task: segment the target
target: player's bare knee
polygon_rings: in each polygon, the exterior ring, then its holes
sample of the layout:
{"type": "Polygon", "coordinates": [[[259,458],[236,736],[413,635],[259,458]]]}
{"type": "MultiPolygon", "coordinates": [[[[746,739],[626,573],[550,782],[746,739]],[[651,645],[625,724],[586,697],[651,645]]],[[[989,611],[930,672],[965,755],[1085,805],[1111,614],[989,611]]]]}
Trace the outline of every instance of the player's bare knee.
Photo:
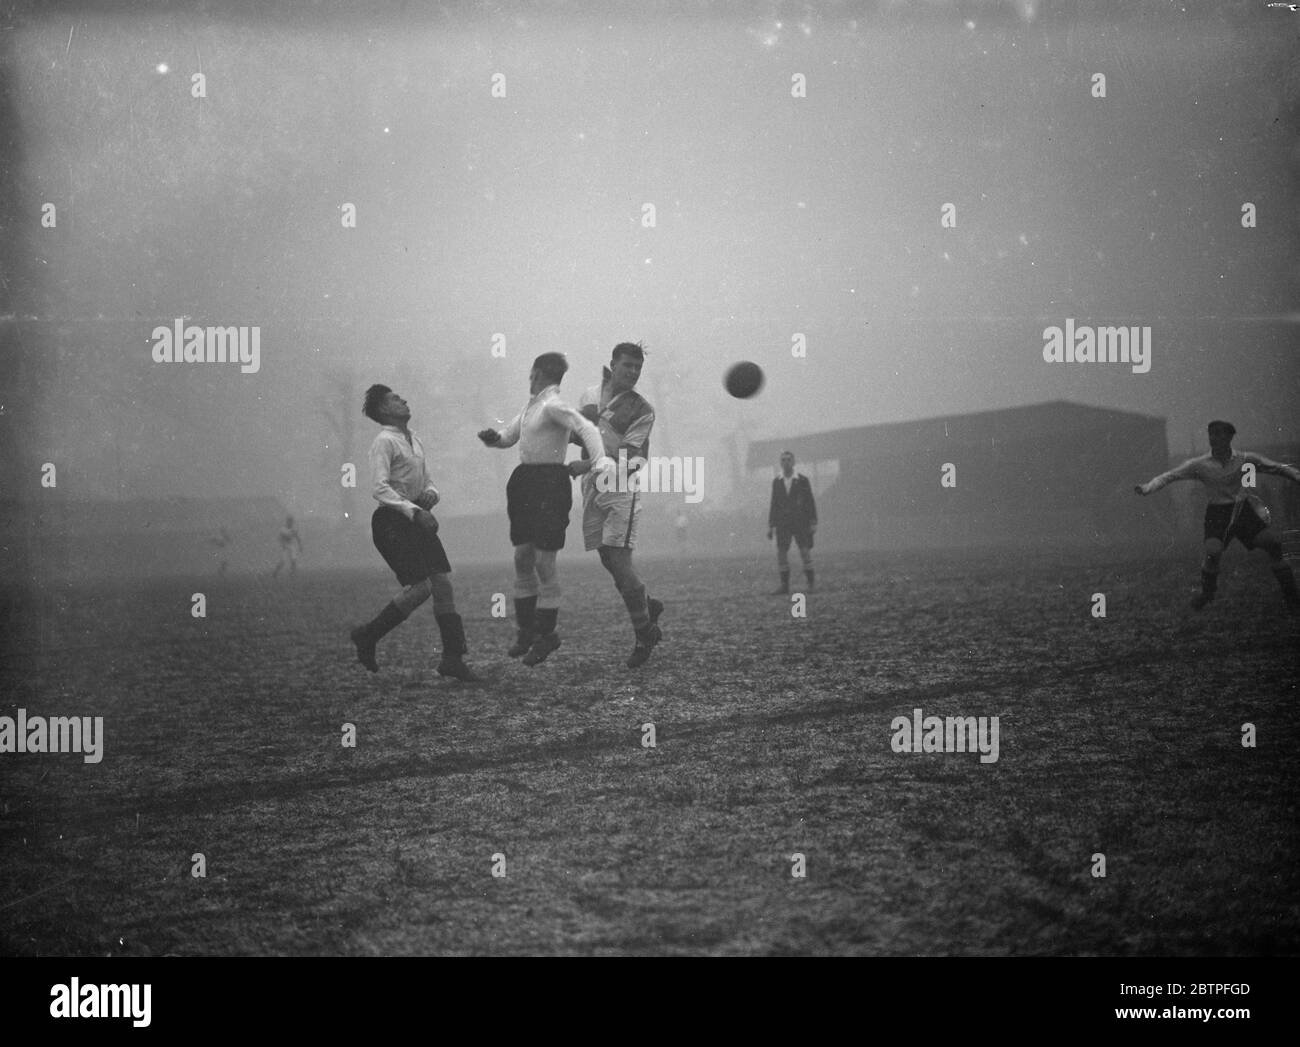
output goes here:
{"type": "Polygon", "coordinates": [[[539,578],[544,582],[554,579],[556,571],[556,551],[537,550],[535,557],[535,567],[539,578]]]}
{"type": "Polygon", "coordinates": [[[427,578],[406,587],[393,601],[395,605],[408,615],[428,600],[432,593],[432,582],[427,578]]]}
{"type": "Polygon", "coordinates": [[[535,568],[536,558],[536,551],[533,545],[520,545],[514,547],[514,561],[517,572],[524,575],[531,574],[535,568]]]}

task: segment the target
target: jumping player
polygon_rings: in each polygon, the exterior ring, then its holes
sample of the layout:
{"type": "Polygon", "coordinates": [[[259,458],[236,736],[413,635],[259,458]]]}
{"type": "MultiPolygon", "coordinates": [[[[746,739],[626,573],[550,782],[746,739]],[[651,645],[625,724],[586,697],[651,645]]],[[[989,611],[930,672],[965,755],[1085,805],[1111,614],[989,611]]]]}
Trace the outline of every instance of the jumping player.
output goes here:
{"type": "Polygon", "coordinates": [[[563,354],[552,352],[537,356],[529,375],[531,399],[502,432],[488,428],[476,434],[489,447],[504,449],[519,443],[521,464],[513,471],[507,486],[507,502],[516,573],[515,608],[518,631],[516,643],[507,651],[512,658],[522,655],[524,664],[534,667],[562,644],[556,629],[561,593],[556,571],[556,553],[563,547],[572,503],[571,473],[565,462],[569,434],[576,433],[601,472],[613,473],[614,462],[605,456],[598,429],[560,399],[558,387],[569,366],[563,354]]]}
{"type": "Polygon", "coordinates": [[[624,342],[614,347],[609,367],[603,370],[603,383],[586,389],[579,401],[579,413],[598,426],[605,452],[611,458],[627,461],[620,474],[629,477],[628,491],[617,490],[615,485],[598,485],[588,458],[570,463],[571,474],[583,476],[583,532],[586,551],[596,551],[625,603],[635,635],[634,648],[626,663],[631,669],[644,664],[663,635],[657,623],[664,604],[649,597],[631,562],[641,508],[636,475],[649,459],[649,437],[655,418],[653,406],[634,390],[644,365],[644,349],[638,344],[624,342]]]}
{"type": "Polygon", "coordinates": [[[1192,608],[1199,611],[1215,598],[1221,554],[1234,538],[1247,549],[1259,548],[1266,551],[1272,563],[1272,568],[1290,613],[1300,612],[1300,600],[1291,568],[1284,560],[1281,542],[1269,527],[1267,508],[1242,487],[1246,465],[1254,466],[1254,472],[1281,475],[1300,484],[1300,470],[1250,452],[1234,452],[1231,447],[1236,428],[1226,421],[1214,420],[1207,425],[1211,453],[1190,460],[1144,484],[1135,485],[1135,493],[1145,496],[1177,480],[1198,480],[1206,485],[1210,495],[1204,519],[1204,557],[1201,574],[1202,590],[1192,601],[1192,608]],[[1255,504],[1260,505],[1262,514],[1256,511],[1255,504]]]}
{"type": "Polygon", "coordinates": [[[430,509],[439,502],[439,494],[427,475],[423,445],[408,426],[411,413],[407,402],[385,385],[372,385],[365,394],[363,413],[383,427],[370,448],[369,458],[373,479],[373,494],[379,505],[372,517],[372,537],[375,546],[404,588],[372,621],[351,631],[359,661],[372,673],[379,669],[375,658],[377,642],[432,595],[434,612],[442,640],[442,657],[437,667],[438,674],[470,682],[481,682],[462,659],[467,650],[462,619],[456,611],[448,559],[437,533],[438,524],[430,509]]]}

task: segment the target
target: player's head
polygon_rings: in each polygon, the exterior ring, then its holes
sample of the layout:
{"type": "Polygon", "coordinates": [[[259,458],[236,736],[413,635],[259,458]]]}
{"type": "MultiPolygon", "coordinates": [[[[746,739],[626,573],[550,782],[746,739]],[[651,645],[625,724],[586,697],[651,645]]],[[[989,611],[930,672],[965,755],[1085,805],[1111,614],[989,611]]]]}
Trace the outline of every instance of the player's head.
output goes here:
{"type": "Polygon", "coordinates": [[[548,352],[540,355],[534,360],[530,374],[530,393],[535,394],[550,386],[559,384],[568,369],[568,361],[561,352],[548,352]]]}
{"type": "Polygon", "coordinates": [[[623,342],[615,346],[612,352],[610,367],[611,383],[613,392],[618,393],[634,388],[640,376],[644,362],[645,349],[637,343],[623,342]]]}
{"type": "Polygon", "coordinates": [[[1229,422],[1221,420],[1213,420],[1208,425],[1207,430],[1212,452],[1217,453],[1221,450],[1226,450],[1230,448],[1232,440],[1236,432],[1235,427],[1229,422]]]}
{"type": "Polygon", "coordinates": [[[793,452],[787,450],[782,452],[780,456],[780,464],[783,474],[788,477],[793,473],[795,458],[793,452]]]}
{"type": "Polygon", "coordinates": [[[399,425],[409,421],[411,414],[408,403],[384,384],[374,384],[366,391],[363,407],[363,414],[382,425],[399,425]]]}

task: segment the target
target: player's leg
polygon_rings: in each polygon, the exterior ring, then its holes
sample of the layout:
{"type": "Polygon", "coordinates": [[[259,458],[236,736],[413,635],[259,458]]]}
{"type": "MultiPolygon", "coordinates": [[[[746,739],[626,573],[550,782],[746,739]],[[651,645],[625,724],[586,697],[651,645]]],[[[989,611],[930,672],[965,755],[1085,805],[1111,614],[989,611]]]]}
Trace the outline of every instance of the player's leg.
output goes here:
{"type": "Polygon", "coordinates": [[[1292,569],[1285,559],[1283,553],[1283,546],[1279,536],[1271,528],[1266,526],[1254,535],[1251,542],[1255,548],[1263,549],[1269,557],[1271,569],[1282,593],[1288,611],[1292,613],[1300,613],[1300,595],[1297,591],[1296,581],[1292,569]]]}
{"type": "Polygon", "coordinates": [[[806,578],[807,590],[811,592],[814,588],[815,580],[812,551],[813,547],[813,540],[811,532],[805,530],[796,533],[794,537],[800,556],[804,573],[806,578]]]}
{"type": "Polygon", "coordinates": [[[1234,506],[1230,504],[1212,504],[1206,506],[1203,527],[1203,558],[1201,568],[1201,591],[1192,601],[1191,605],[1194,610],[1200,610],[1215,598],[1220,560],[1225,547],[1232,540],[1231,531],[1234,519],[1234,506]]]}
{"type": "Polygon", "coordinates": [[[561,643],[557,630],[561,591],[558,579],[556,559],[558,550],[539,549],[534,553],[539,585],[539,591],[535,616],[536,638],[522,660],[524,664],[532,666],[544,661],[561,643]]]}
{"type": "Polygon", "coordinates": [[[1217,587],[1217,580],[1221,558],[1224,547],[1223,542],[1216,538],[1205,538],[1203,545],[1203,558],[1201,568],[1201,591],[1192,601],[1193,608],[1198,610],[1204,607],[1215,598],[1217,587]]]}
{"type": "Polygon", "coordinates": [[[439,675],[452,677],[468,682],[482,682],[464,662],[463,657],[468,651],[462,618],[456,610],[453,588],[448,573],[434,572],[430,576],[434,612],[442,642],[442,656],[437,668],[439,675]]]}
{"type": "Polygon", "coordinates": [[[780,578],[780,588],[774,591],[771,595],[788,595],[790,571],[788,557],[788,553],[792,537],[791,532],[778,528],[776,535],[776,542],[778,569],[780,578]]]}
{"type": "Polygon", "coordinates": [[[572,482],[565,466],[534,466],[528,502],[532,541],[536,548],[535,559],[539,588],[535,617],[536,638],[522,662],[530,666],[537,665],[562,644],[557,630],[561,591],[557,572],[556,555],[564,545],[572,502],[572,482]]]}
{"type": "Polygon", "coordinates": [[[417,608],[431,597],[432,587],[430,579],[426,578],[408,585],[368,623],[352,630],[351,638],[355,646],[358,660],[371,672],[377,672],[376,649],[380,639],[399,625],[417,608]]]}
{"type": "Polygon", "coordinates": [[[516,641],[508,650],[509,657],[519,657],[526,653],[536,638],[536,609],[540,588],[540,583],[536,568],[535,547],[530,543],[514,546],[515,579],[514,584],[514,604],[517,629],[516,641]]]}
{"type": "Polygon", "coordinates": [[[377,672],[376,649],[378,641],[408,617],[411,612],[431,596],[432,590],[429,573],[413,532],[416,526],[396,511],[381,507],[372,515],[372,539],[376,548],[395,574],[404,589],[369,622],[351,631],[351,639],[355,646],[358,660],[371,672],[377,672]]]}
{"type": "Polygon", "coordinates": [[[651,650],[663,638],[656,621],[664,608],[661,602],[649,599],[646,590],[633,565],[633,550],[636,543],[641,507],[638,490],[603,492],[599,499],[605,510],[600,553],[602,563],[611,575],[627,609],[635,637],[634,649],[627,662],[628,667],[635,668],[648,660],[651,650]]]}
{"type": "Polygon", "coordinates": [[[635,668],[647,661],[652,650],[663,637],[657,621],[663,609],[662,603],[647,597],[646,590],[632,563],[633,549],[622,547],[601,547],[602,560],[612,575],[627,608],[635,637],[634,648],[627,662],[628,667],[635,668]]]}

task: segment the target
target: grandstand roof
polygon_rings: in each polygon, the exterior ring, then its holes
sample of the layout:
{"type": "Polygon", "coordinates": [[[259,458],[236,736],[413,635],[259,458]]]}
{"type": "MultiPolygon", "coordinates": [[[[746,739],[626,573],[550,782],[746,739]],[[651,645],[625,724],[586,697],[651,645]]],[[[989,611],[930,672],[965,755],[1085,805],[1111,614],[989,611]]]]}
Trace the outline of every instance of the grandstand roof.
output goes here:
{"type": "Polygon", "coordinates": [[[1106,434],[1121,429],[1164,427],[1164,418],[1058,400],[1038,404],[901,422],[846,428],[798,436],[790,436],[750,442],[746,467],[752,469],[771,464],[784,449],[792,450],[800,461],[816,461],[909,453],[953,443],[967,446],[987,441],[1008,442],[1068,434],[1106,438],[1106,434]]]}

